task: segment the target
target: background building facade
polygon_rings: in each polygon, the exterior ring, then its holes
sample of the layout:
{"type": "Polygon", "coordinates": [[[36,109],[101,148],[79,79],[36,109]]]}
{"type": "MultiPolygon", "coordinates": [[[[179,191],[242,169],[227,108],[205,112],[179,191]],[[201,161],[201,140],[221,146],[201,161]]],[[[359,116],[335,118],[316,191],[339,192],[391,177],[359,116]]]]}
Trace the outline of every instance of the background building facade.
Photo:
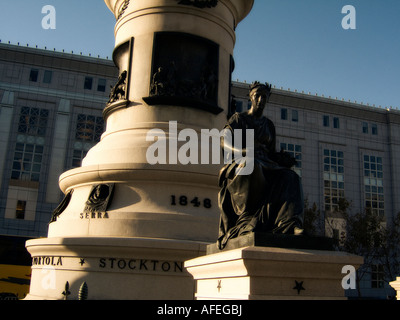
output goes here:
{"type": "Polygon", "coordinates": [[[58,186],[58,178],[61,173],[74,167],[80,166],[80,162],[90,148],[99,141],[104,128],[102,110],[108,99],[110,88],[115,82],[118,72],[112,61],[70,54],[0,44],[0,151],[0,234],[38,237],[46,235],[48,223],[52,212],[59,202],[62,196],[58,186]]]}
{"type": "MultiPolygon", "coordinates": [[[[0,43],[0,235],[35,237],[45,237],[52,212],[63,196],[58,186],[58,177],[67,170],[79,166],[87,151],[99,141],[105,129],[102,113],[109,96],[110,88],[117,81],[118,71],[111,60],[10,45],[0,43]]],[[[275,123],[277,134],[277,148],[291,153],[299,162],[294,169],[302,178],[304,194],[309,203],[315,203],[320,210],[327,213],[337,210],[341,197],[350,200],[354,212],[368,208],[378,215],[388,218],[400,211],[400,167],[396,164],[400,157],[400,112],[324,97],[274,88],[264,114],[275,123]]],[[[236,100],[236,112],[244,111],[249,108],[249,83],[232,82],[232,93],[236,100]]],[[[363,282],[363,288],[367,296],[385,296],[388,286],[379,282],[379,266],[375,276],[363,282]]]]}

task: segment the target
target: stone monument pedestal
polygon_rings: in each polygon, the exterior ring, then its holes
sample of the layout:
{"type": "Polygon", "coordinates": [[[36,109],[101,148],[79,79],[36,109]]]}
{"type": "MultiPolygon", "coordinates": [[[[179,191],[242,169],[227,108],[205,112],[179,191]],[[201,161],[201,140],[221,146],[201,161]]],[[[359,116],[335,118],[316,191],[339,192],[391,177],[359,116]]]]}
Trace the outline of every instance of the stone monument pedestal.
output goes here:
{"type": "Polygon", "coordinates": [[[189,241],[135,238],[53,238],[30,240],[26,246],[32,257],[32,280],[30,293],[25,300],[78,300],[80,286],[85,282],[88,290],[87,299],[92,300],[192,300],[194,293],[194,280],[184,267],[184,261],[205,253],[205,244],[189,241]],[[69,286],[66,291],[66,282],[69,286]]]}
{"type": "MultiPolygon", "coordinates": [[[[264,247],[252,245],[230,250],[225,250],[185,262],[185,266],[197,283],[197,291],[194,297],[199,300],[218,299],[247,300],[266,300],[333,299],[337,300],[346,299],[344,290],[342,286],[342,279],[347,275],[342,273],[342,268],[348,264],[357,269],[363,262],[363,258],[342,252],[323,250],[297,249],[273,247],[264,247]]],[[[210,245],[208,251],[215,250],[215,245],[210,245]]],[[[304,246],[307,240],[303,240],[304,246]]]]}

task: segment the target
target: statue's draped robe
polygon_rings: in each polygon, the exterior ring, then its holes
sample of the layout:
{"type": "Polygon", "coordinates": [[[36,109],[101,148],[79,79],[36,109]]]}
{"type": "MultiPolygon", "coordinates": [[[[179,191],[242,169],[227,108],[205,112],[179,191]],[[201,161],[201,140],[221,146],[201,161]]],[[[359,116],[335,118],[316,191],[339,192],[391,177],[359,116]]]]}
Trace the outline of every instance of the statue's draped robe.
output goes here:
{"type": "Polygon", "coordinates": [[[233,138],[235,129],[241,129],[243,148],[246,141],[246,129],[254,129],[254,171],[248,175],[236,175],[236,169],[241,170],[240,165],[234,161],[225,165],[220,172],[219,181],[220,186],[219,203],[221,214],[218,242],[220,249],[224,248],[229,239],[255,231],[293,234],[295,227],[302,228],[304,208],[303,203],[303,193],[300,178],[295,172],[277,163],[275,126],[272,121],[264,117],[257,119],[245,112],[233,114],[225,128],[231,130],[233,138]]]}

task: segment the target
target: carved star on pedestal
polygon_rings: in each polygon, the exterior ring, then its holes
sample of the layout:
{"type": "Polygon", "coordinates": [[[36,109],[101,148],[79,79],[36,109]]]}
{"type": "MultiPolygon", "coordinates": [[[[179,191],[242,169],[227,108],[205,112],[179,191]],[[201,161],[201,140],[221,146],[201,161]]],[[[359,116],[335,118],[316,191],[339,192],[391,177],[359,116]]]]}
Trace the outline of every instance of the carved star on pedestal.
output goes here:
{"type": "Polygon", "coordinates": [[[303,286],[303,281],[299,282],[296,279],[295,282],[296,283],[295,287],[292,288],[295,289],[299,292],[297,293],[300,294],[301,290],[305,290],[305,288],[303,286]]]}

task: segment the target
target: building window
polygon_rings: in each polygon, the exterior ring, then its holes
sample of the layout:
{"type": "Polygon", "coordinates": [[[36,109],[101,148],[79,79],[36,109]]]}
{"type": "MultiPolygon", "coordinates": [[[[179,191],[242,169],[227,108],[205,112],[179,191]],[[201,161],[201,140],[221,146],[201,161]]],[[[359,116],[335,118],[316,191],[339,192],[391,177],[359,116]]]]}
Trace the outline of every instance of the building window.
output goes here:
{"type": "Polygon", "coordinates": [[[106,79],[100,79],[99,78],[98,83],[97,91],[104,92],[105,92],[106,88],[106,79]]]}
{"type": "Polygon", "coordinates": [[[372,135],[378,135],[378,129],[376,124],[372,124],[371,127],[371,131],[372,135]]]}
{"type": "Polygon", "coordinates": [[[77,123],[75,139],[82,141],[99,142],[102,134],[104,131],[104,121],[102,117],[98,117],[90,115],[79,114],[77,119],[77,123]]]}
{"type": "Polygon", "coordinates": [[[286,108],[282,108],[281,111],[281,120],[287,120],[288,116],[288,110],[286,108]]]}
{"type": "Polygon", "coordinates": [[[91,77],[85,77],[84,88],[84,89],[91,90],[92,90],[93,78],[91,77]]]}
{"type": "Polygon", "coordinates": [[[368,124],[367,122],[363,122],[362,125],[362,131],[364,134],[368,134],[368,124]]]}
{"type": "Polygon", "coordinates": [[[384,216],[384,199],[383,176],[383,168],[382,157],[372,156],[368,155],[364,155],[363,159],[364,177],[365,199],[365,208],[373,213],[382,217],[384,216]]]}
{"type": "Polygon", "coordinates": [[[27,143],[16,143],[16,145],[13,162],[12,172],[11,179],[30,181],[39,181],[40,174],[43,155],[43,146],[27,143]]]}
{"type": "Polygon", "coordinates": [[[29,81],[33,82],[37,82],[38,78],[39,70],[35,69],[31,69],[30,74],[29,81]]]}
{"type": "Polygon", "coordinates": [[[16,213],[16,219],[25,219],[25,213],[26,205],[26,201],[17,200],[16,213]]]}
{"type": "Polygon", "coordinates": [[[294,144],[280,143],[280,149],[288,153],[294,158],[295,158],[297,162],[293,169],[301,178],[302,170],[302,147],[299,145],[294,144]]]}
{"type": "Polygon", "coordinates": [[[88,151],[86,150],[82,150],[83,145],[81,144],[76,144],[76,145],[73,151],[72,166],[73,168],[80,167],[82,163],[83,158],[85,157],[88,151]]]}
{"type": "Polygon", "coordinates": [[[50,84],[52,80],[52,71],[46,70],[45,69],[43,79],[43,83],[50,84]]]}
{"type": "Polygon", "coordinates": [[[383,265],[372,265],[371,268],[371,288],[384,288],[384,269],[383,265]]]}
{"type": "Polygon", "coordinates": [[[101,136],[104,131],[104,121],[102,117],[98,117],[90,115],[79,114],[77,118],[77,123],[75,136],[75,140],[72,157],[72,166],[73,168],[81,166],[82,160],[86,155],[88,151],[98,142],[100,141],[101,136]]]}
{"type": "Polygon", "coordinates": [[[333,126],[335,129],[339,129],[340,127],[340,125],[339,118],[335,117],[333,119],[333,126]]]}
{"type": "Polygon", "coordinates": [[[324,149],[324,171],[323,175],[324,183],[324,201],[325,211],[339,211],[339,203],[341,199],[344,199],[344,152],[335,150],[324,149]]]}
{"type": "Polygon", "coordinates": [[[323,118],[323,126],[325,127],[329,127],[329,121],[330,123],[329,116],[325,115],[324,115],[323,118]]]}
{"type": "Polygon", "coordinates": [[[292,110],[292,121],[294,122],[298,122],[298,111],[296,110],[292,110]]]}
{"type": "Polygon", "coordinates": [[[236,101],[236,112],[240,113],[241,112],[243,111],[243,101],[236,101]]]}
{"type": "Polygon", "coordinates": [[[45,109],[22,107],[21,109],[18,127],[18,132],[27,134],[31,135],[35,135],[44,136],[46,132],[47,124],[49,115],[49,111],[45,109]]]}

